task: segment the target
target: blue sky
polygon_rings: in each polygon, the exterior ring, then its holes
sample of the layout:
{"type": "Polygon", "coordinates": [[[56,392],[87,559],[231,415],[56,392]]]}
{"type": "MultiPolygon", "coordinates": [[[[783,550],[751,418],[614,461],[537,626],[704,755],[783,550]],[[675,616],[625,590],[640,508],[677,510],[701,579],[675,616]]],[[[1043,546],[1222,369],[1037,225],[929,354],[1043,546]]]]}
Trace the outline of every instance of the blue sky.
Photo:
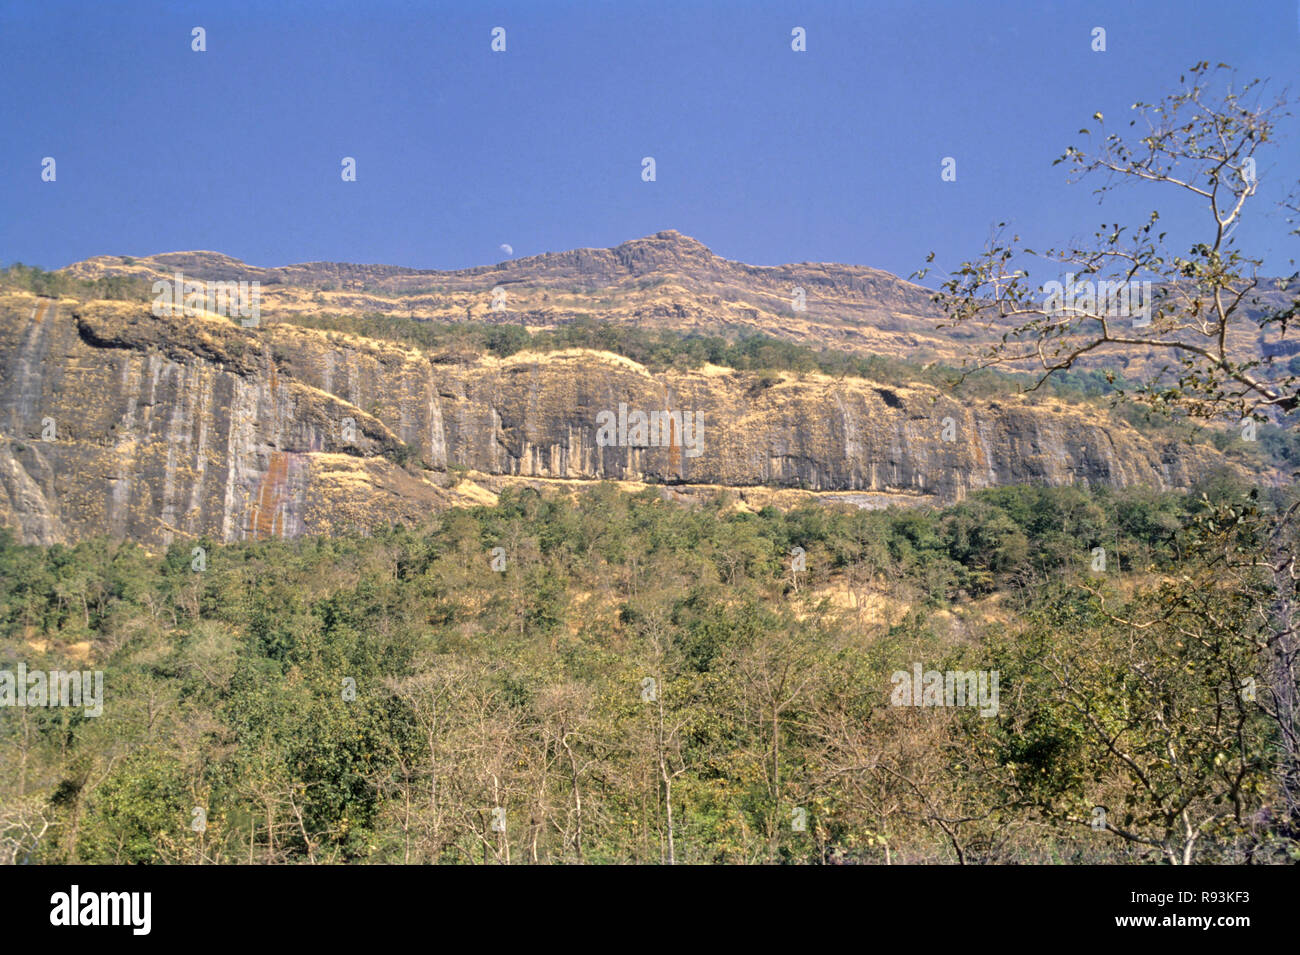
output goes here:
{"type": "MultiPolygon", "coordinates": [[[[1223,61],[1299,94],[1300,24],[1296,1],[1231,4],[1218,0],[1159,3],[573,2],[65,2],[0,3],[0,260],[59,267],[92,255],[214,249],[262,266],[325,259],[453,269],[500,261],[504,242],[519,256],[583,246],[602,247],[671,227],[694,236],[723,256],[761,265],[803,260],[851,262],[909,275],[932,249],[944,267],[977,253],[995,222],[1008,219],[1035,245],[1087,235],[1103,221],[1140,221],[1157,206],[1173,230],[1194,221],[1196,209],[1174,193],[1128,191],[1099,208],[1088,184],[1070,186],[1054,160],[1095,110],[1117,120],[1135,99],[1158,99],[1197,60],[1223,61]],[[957,182],[940,181],[944,156],[957,158],[957,182]],[[357,182],[340,180],[343,156],[357,159],[357,182]],[[807,30],[807,53],[789,48],[795,25],[807,30]],[[643,156],[656,158],[657,182],[641,181],[643,156]],[[506,28],[506,53],[489,49],[494,26],[506,28]],[[1107,52],[1090,49],[1094,26],[1107,29],[1107,52]],[[206,29],[207,52],[191,51],[193,26],[206,29]],[[41,160],[57,161],[57,182],[41,182],[41,160]]],[[[1298,244],[1272,206],[1300,176],[1300,128],[1293,117],[1260,166],[1261,197],[1237,237],[1276,273],[1286,272],[1298,244]]]]}

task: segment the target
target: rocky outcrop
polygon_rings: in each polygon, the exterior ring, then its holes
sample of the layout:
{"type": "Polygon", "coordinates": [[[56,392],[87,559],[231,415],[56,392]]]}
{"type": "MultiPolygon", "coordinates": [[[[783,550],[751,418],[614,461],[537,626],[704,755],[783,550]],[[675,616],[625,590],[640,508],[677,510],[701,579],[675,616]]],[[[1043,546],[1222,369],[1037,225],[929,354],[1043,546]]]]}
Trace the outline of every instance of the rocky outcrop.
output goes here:
{"type": "Polygon", "coordinates": [[[1207,447],[1157,442],[1091,406],[1011,399],[971,404],[925,386],[808,375],[763,376],[714,367],[654,374],[626,358],[589,350],[470,359],[274,322],[252,330],[215,315],[155,317],[147,305],[46,299],[12,293],[0,298],[0,519],[26,541],[50,543],[105,533],[160,544],[207,535],[224,540],[281,537],[420,520],[432,510],[485,499],[486,492],[458,481],[463,473],[568,480],[610,479],[686,485],[773,486],[955,500],[980,487],[1019,482],[1184,488],[1223,459],[1207,447]],[[658,446],[631,446],[637,435],[600,429],[600,422],[618,419],[623,412],[677,412],[700,424],[698,432],[666,418],[658,446]]]}

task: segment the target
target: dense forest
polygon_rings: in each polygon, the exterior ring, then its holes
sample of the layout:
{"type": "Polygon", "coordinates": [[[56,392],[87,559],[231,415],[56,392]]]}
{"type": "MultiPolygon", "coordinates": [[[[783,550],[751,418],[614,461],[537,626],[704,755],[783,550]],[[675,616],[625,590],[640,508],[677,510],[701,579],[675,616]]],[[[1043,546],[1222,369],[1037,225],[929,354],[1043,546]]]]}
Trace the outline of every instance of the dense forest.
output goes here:
{"type": "Polygon", "coordinates": [[[1270,715],[1267,615],[1273,584],[1257,557],[1288,501],[1218,479],[1188,494],[1017,486],[990,490],[943,510],[808,507],[752,511],[728,494],[691,506],[602,484],[571,495],[510,488],[495,506],[438,513],[427,524],[332,539],[176,543],[165,555],[109,539],[40,549],[0,536],[0,668],[103,670],[103,715],[68,707],[13,707],[0,724],[0,862],[116,862],[1273,862],[1300,859],[1300,835],[1278,798],[1280,730],[1270,715]],[[922,669],[998,672],[996,714],[965,706],[897,706],[890,674],[922,669]]]}

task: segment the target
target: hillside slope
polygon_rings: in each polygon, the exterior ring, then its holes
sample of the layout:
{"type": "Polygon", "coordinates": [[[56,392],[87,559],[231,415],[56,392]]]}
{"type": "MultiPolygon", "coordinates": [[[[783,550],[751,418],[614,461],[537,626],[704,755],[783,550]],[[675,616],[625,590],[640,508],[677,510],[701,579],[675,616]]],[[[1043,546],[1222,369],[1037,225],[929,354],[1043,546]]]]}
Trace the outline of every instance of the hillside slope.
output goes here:
{"type": "MultiPolygon", "coordinates": [[[[155,280],[171,281],[176,273],[202,281],[256,281],[261,283],[262,313],[271,319],[330,314],[382,313],[441,323],[472,321],[515,325],[533,329],[554,328],[586,318],[644,329],[724,335],[761,334],[816,348],[874,354],[913,361],[962,364],[1011,328],[1009,324],[949,326],[927,289],[875,268],[837,263],[805,263],[758,267],[722,258],[695,239],[669,229],[607,249],[584,248],[519,258],[491,265],[453,271],[327,262],[262,268],[216,252],[176,252],[144,257],[100,256],[68,266],[64,273],[81,279],[134,278],[147,290],[155,280]]],[[[1082,358],[1076,368],[1106,370],[1131,380],[1150,380],[1168,363],[1168,357],[1143,349],[1115,349],[1082,358]]],[[[1266,354],[1295,355],[1299,348],[1275,327],[1263,329],[1248,321],[1234,324],[1227,341],[1232,354],[1245,361],[1266,354]]],[[[1263,281],[1244,300],[1248,315],[1256,316],[1285,307],[1298,291],[1283,292],[1263,281]]],[[[1047,270],[1040,279],[1066,279],[1047,270]]]]}

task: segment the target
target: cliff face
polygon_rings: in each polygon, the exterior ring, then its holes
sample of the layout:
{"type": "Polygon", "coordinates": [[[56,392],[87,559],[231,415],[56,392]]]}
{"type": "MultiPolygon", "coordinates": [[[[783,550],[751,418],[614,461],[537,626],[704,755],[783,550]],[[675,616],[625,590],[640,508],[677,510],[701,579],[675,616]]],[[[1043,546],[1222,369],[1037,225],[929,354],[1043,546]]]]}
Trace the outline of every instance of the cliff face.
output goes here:
{"type": "Polygon", "coordinates": [[[1185,487],[1223,459],[1204,446],[1160,445],[1091,407],[1009,400],[972,405],[923,386],[787,375],[779,379],[715,368],[652,375],[629,359],[588,350],[468,361],[371,340],[274,323],[250,330],[217,316],[155,318],[147,305],[43,299],[17,293],[0,297],[0,521],[30,542],[70,541],[102,532],[162,544],[206,535],[224,540],[296,535],[419,520],[433,509],[493,499],[479,484],[455,480],[464,471],[525,478],[602,479],[730,486],[772,485],[957,500],[973,489],[1009,482],[1185,487]],[[656,446],[633,447],[637,412],[681,412],[684,426],[666,420],[656,446]],[[628,427],[600,429],[600,423],[619,420],[621,404],[628,427]]]}

